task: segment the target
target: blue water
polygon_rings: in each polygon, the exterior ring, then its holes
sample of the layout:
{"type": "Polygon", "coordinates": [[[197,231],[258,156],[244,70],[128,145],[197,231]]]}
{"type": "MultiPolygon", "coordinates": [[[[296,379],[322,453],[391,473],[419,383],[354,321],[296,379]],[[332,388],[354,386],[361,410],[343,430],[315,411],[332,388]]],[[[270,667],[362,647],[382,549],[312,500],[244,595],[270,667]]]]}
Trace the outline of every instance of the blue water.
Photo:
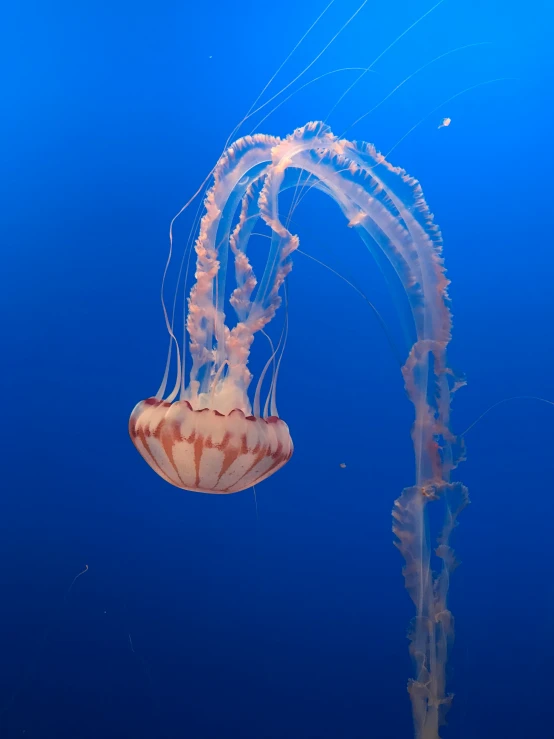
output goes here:
{"type": "MultiPolygon", "coordinates": [[[[412,671],[406,635],[413,610],[401,577],[401,557],[392,545],[390,510],[401,490],[414,481],[410,407],[395,358],[373,315],[356,292],[328,271],[298,254],[290,281],[290,332],[278,389],[279,410],[295,440],[292,462],[257,489],[257,512],[252,491],[224,497],[193,494],[170,487],[147,467],[128,439],[127,418],[136,402],[156,392],[163,370],[167,339],[159,299],[169,221],[211,170],[229,133],[275,70],[324,7],[324,2],[234,3],[74,3],[54,1],[12,5],[1,24],[4,77],[2,96],[2,377],[0,561],[0,736],[4,739],[233,739],[408,739],[413,733],[406,682],[412,671]]],[[[347,134],[388,150],[420,120],[425,119],[389,157],[419,179],[444,237],[454,320],[450,364],[469,381],[453,400],[452,428],[460,433],[491,404],[513,395],[554,396],[553,369],[552,100],[551,3],[446,0],[385,54],[333,112],[328,123],[339,134],[420,66],[446,51],[477,42],[428,66],[347,134]],[[446,103],[440,103],[468,87],[497,78],[446,103]],[[453,119],[448,129],[437,129],[444,115],[453,119]]],[[[444,739],[553,739],[551,700],[554,664],[552,551],[554,407],[536,401],[514,400],[495,408],[466,435],[468,458],[455,474],[469,486],[471,501],[452,540],[462,564],[452,577],[449,603],[456,619],[456,637],[449,660],[448,689],[455,693],[444,739]]],[[[302,248],[333,267],[369,295],[396,333],[394,307],[370,257],[326,201],[314,194],[294,214],[302,248]]],[[[340,67],[367,66],[432,3],[368,4],[301,81],[340,67]]],[[[357,73],[348,71],[328,76],[294,96],[260,126],[262,131],[282,136],[309,120],[324,118],[357,73]]],[[[265,94],[265,100],[300,73],[357,7],[356,0],[337,0],[265,94]]],[[[181,255],[197,204],[176,228],[176,249],[181,255]]]]}

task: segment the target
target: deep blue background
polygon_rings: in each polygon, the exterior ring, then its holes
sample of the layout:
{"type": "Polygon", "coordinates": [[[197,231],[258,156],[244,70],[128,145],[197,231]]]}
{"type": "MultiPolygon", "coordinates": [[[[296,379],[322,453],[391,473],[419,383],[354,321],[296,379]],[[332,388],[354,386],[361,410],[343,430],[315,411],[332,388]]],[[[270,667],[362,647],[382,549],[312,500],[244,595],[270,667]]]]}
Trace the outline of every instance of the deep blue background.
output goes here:
{"type": "MultiPolygon", "coordinates": [[[[251,490],[234,496],[194,495],[170,487],[145,466],[127,437],[127,418],[135,402],[157,391],[167,342],[158,298],[170,220],[212,168],[227,136],[270,76],[324,6],[324,1],[241,2],[19,2],[3,10],[1,48],[3,75],[1,129],[2,373],[0,560],[0,736],[4,739],[170,739],[306,739],[407,738],[413,735],[406,681],[412,672],[405,635],[413,611],[401,578],[401,558],[391,544],[390,512],[394,498],[415,479],[409,430],[412,414],[394,358],[370,311],[357,294],[324,269],[298,255],[290,281],[290,337],[280,377],[279,410],[291,428],[297,450],[290,464],[258,488],[258,519],[251,490]]],[[[552,6],[547,0],[522,3],[447,0],[385,55],[329,119],[337,134],[422,64],[449,49],[483,40],[492,43],[451,54],[415,77],[348,135],[372,141],[386,153],[410,127],[450,96],[484,80],[511,78],[474,89],[433,113],[390,156],[419,179],[443,232],[455,319],[450,363],[469,380],[454,402],[453,427],[459,433],[493,402],[520,393],[554,398],[552,179],[552,6]],[[446,114],[453,119],[449,129],[436,129],[446,114]]],[[[467,435],[468,461],[458,470],[473,498],[453,539],[462,564],[453,577],[450,602],[458,630],[449,665],[449,686],[456,694],[445,739],[554,737],[551,707],[554,665],[554,586],[552,576],[554,407],[531,401],[514,401],[496,408],[467,435]]],[[[395,323],[378,270],[333,209],[316,193],[294,214],[303,248],[356,282],[395,323]]],[[[305,78],[340,67],[366,66],[432,3],[369,3],[305,78]]],[[[311,119],[323,118],[356,73],[345,72],[323,79],[295,96],[263,124],[262,131],[282,135],[311,119]]],[[[356,0],[338,0],[271,87],[276,92],[309,62],[356,7],[356,0]]],[[[182,220],[176,248],[181,249],[195,209],[182,220]]]]}

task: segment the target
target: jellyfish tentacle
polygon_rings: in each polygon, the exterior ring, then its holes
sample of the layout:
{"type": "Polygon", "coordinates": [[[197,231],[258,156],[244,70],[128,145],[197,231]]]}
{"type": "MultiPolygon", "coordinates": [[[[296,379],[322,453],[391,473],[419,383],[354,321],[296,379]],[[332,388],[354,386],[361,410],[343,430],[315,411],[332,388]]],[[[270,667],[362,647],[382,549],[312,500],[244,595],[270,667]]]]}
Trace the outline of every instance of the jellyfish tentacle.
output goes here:
{"type": "MultiPolygon", "coordinates": [[[[200,231],[195,246],[197,256],[196,281],[191,290],[188,301],[187,327],[190,351],[193,361],[190,372],[189,389],[189,398],[196,405],[199,397],[206,398],[210,381],[223,361],[227,360],[226,347],[230,333],[225,329],[223,303],[225,296],[226,272],[232,217],[246,190],[270,158],[269,152],[276,138],[260,134],[241,139],[231,146],[220,159],[213,172],[214,181],[205,198],[205,213],[200,223],[200,231]]],[[[243,392],[241,397],[236,398],[237,405],[249,413],[249,404],[243,392]]],[[[233,367],[229,364],[229,375],[233,367]]]]}
{"type": "Polygon", "coordinates": [[[393,531],[396,537],[395,544],[406,561],[403,570],[406,588],[416,608],[416,614],[410,634],[410,651],[416,666],[416,676],[408,683],[408,690],[412,704],[417,739],[436,739],[441,725],[452,700],[452,695],[446,693],[445,671],[448,646],[453,636],[453,617],[447,606],[447,595],[450,575],[458,564],[448,541],[456,524],[458,515],[469,502],[467,490],[461,483],[439,483],[406,488],[395,502],[393,510],[393,531]],[[432,557],[428,542],[429,534],[426,528],[426,506],[440,500],[445,507],[445,522],[433,554],[441,561],[439,574],[433,576],[432,557]]]}

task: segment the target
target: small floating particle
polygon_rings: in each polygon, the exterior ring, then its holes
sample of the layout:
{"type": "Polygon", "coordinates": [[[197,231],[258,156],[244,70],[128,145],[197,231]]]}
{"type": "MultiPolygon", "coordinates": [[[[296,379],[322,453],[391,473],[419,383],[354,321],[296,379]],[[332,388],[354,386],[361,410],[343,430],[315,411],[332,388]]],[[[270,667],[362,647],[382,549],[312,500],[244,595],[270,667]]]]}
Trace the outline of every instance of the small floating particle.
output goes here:
{"type": "Polygon", "coordinates": [[[340,467],[344,469],[347,466],[346,463],[342,462],[339,465],[340,467]]]}
{"type": "Polygon", "coordinates": [[[444,127],[448,127],[451,123],[451,118],[447,117],[446,117],[442,119],[442,121],[438,127],[440,129],[444,127]]]}

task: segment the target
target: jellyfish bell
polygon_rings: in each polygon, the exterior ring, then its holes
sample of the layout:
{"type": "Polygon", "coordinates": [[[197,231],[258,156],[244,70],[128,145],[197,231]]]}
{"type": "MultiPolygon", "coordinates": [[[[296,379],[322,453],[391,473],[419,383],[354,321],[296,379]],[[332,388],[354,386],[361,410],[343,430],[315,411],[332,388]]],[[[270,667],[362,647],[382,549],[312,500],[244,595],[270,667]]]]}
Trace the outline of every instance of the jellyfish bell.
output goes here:
{"type": "Polygon", "coordinates": [[[242,409],[236,408],[225,414],[210,408],[194,409],[188,400],[172,402],[149,398],[138,403],[130,416],[129,431],[134,445],[150,467],[169,483],[189,491],[222,494],[242,491],[268,478],[289,460],[293,451],[293,445],[287,424],[275,415],[263,418],[245,414],[242,409]]]}

